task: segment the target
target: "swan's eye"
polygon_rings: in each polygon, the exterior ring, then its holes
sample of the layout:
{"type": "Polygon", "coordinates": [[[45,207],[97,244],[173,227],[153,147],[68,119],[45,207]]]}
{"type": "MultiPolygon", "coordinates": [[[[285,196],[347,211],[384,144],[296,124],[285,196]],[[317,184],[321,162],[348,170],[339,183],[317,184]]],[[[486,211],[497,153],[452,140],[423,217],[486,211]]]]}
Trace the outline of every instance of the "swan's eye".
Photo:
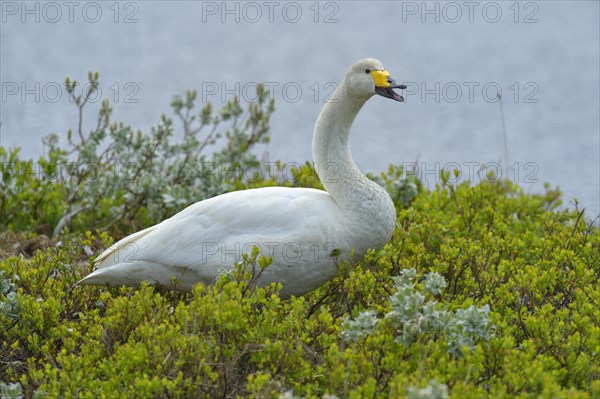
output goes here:
{"type": "Polygon", "coordinates": [[[365,73],[369,74],[371,72],[370,69],[365,69],[365,73]]]}

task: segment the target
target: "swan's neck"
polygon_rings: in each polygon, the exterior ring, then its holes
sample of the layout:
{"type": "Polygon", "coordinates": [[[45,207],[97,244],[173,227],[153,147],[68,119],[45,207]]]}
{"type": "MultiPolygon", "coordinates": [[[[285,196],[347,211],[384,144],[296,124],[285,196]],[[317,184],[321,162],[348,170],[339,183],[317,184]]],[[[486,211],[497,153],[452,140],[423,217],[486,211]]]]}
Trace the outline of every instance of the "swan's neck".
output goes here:
{"type": "Polygon", "coordinates": [[[343,194],[347,193],[348,185],[357,179],[367,179],[362,174],[352,159],[348,144],[350,129],[356,116],[369,97],[357,98],[349,94],[343,82],[342,82],[322,110],[317,120],[313,138],[313,157],[318,175],[328,193],[341,205],[344,199],[343,194]]]}
{"type": "Polygon", "coordinates": [[[395,209],[393,203],[385,190],[362,174],[352,159],[348,144],[350,129],[356,116],[364,104],[371,97],[358,97],[349,93],[343,82],[323,108],[317,120],[313,140],[313,155],[318,175],[328,193],[332,196],[349,221],[358,229],[372,230],[373,235],[380,235],[384,245],[388,240],[395,226],[395,209]]]}

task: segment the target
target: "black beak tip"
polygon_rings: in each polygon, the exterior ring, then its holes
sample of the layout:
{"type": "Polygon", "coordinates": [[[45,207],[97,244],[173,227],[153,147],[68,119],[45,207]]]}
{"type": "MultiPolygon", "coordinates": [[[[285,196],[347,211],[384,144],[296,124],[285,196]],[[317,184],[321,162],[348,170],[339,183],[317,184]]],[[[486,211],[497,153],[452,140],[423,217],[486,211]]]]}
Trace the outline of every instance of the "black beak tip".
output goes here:
{"type": "Polygon", "coordinates": [[[395,86],[383,87],[376,87],[375,89],[376,93],[384,97],[392,99],[399,102],[405,102],[405,101],[404,97],[394,91],[393,89],[398,88],[402,88],[402,86],[407,87],[403,85],[393,85],[395,86]]]}

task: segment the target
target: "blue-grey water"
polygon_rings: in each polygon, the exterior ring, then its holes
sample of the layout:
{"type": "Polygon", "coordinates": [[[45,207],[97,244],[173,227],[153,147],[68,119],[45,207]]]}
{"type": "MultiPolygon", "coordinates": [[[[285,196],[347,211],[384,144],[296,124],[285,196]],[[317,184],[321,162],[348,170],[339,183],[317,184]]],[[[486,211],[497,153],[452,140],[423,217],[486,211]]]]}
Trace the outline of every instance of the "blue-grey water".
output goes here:
{"type": "MultiPolygon", "coordinates": [[[[258,151],[268,151],[268,158],[301,163],[311,158],[311,138],[314,121],[327,96],[352,62],[363,57],[379,57],[397,81],[408,84],[403,105],[380,97],[370,100],[355,121],[351,144],[352,154],[363,171],[382,171],[389,165],[418,161],[424,179],[434,185],[439,169],[461,169],[461,179],[479,180],[476,172],[483,165],[504,167],[505,158],[500,107],[496,100],[496,90],[502,90],[508,146],[509,177],[531,192],[542,192],[544,181],[562,189],[566,206],[576,197],[594,218],[600,210],[599,2],[595,1],[469,2],[354,1],[310,2],[223,2],[219,1],[27,2],[3,0],[0,33],[0,79],[2,84],[0,145],[21,147],[26,158],[43,153],[41,138],[52,131],[62,135],[76,124],[76,110],[60,87],[67,75],[84,82],[88,71],[100,71],[102,95],[113,102],[114,118],[146,130],[157,122],[162,112],[168,112],[172,95],[197,88],[200,98],[220,105],[237,94],[250,101],[254,82],[268,82],[278,108],[272,119],[272,142],[258,151]]],[[[98,102],[86,111],[85,125],[91,129],[98,102]]]]}

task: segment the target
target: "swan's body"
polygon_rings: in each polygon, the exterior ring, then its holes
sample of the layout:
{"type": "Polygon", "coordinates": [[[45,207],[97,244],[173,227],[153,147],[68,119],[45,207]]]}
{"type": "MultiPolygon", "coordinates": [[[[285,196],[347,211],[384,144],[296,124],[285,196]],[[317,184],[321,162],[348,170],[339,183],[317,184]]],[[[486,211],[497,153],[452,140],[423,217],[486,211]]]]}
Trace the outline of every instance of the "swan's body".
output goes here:
{"type": "Polygon", "coordinates": [[[386,191],[361,173],[352,160],[348,146],[349,131],[355,117],[365,102],[376,92],[399,101],[404,100],[391,89],[399,87],[389,77],[380,62],[374,59],[363,59],[352,65],[343,81],[323,109],[317,121],[313,139],[313,154],[318,173],[327,191],[303,188],[269,187],[228,193],[196,203],[167,220],[125,238],[106,250],[96,259],[97,269],[81,281],[81,284],[137,286],[143,281],[171,287],[175,281],[176,289],[189,290],[198,282],[211,283],[223,269],[229,269],[255,246],[260,247],[261,255],[272,257],[272,264],[260,275],[259,284],[264,285],[274,282],[282,283],[281,296],[301,295],[318,287],[337,274],[332,251],[338,249],[342,260],[354,249],[356,255],[361,256],[370,248],[379,249],[389,240],[395,226],[395,206],[386,191]]]}

